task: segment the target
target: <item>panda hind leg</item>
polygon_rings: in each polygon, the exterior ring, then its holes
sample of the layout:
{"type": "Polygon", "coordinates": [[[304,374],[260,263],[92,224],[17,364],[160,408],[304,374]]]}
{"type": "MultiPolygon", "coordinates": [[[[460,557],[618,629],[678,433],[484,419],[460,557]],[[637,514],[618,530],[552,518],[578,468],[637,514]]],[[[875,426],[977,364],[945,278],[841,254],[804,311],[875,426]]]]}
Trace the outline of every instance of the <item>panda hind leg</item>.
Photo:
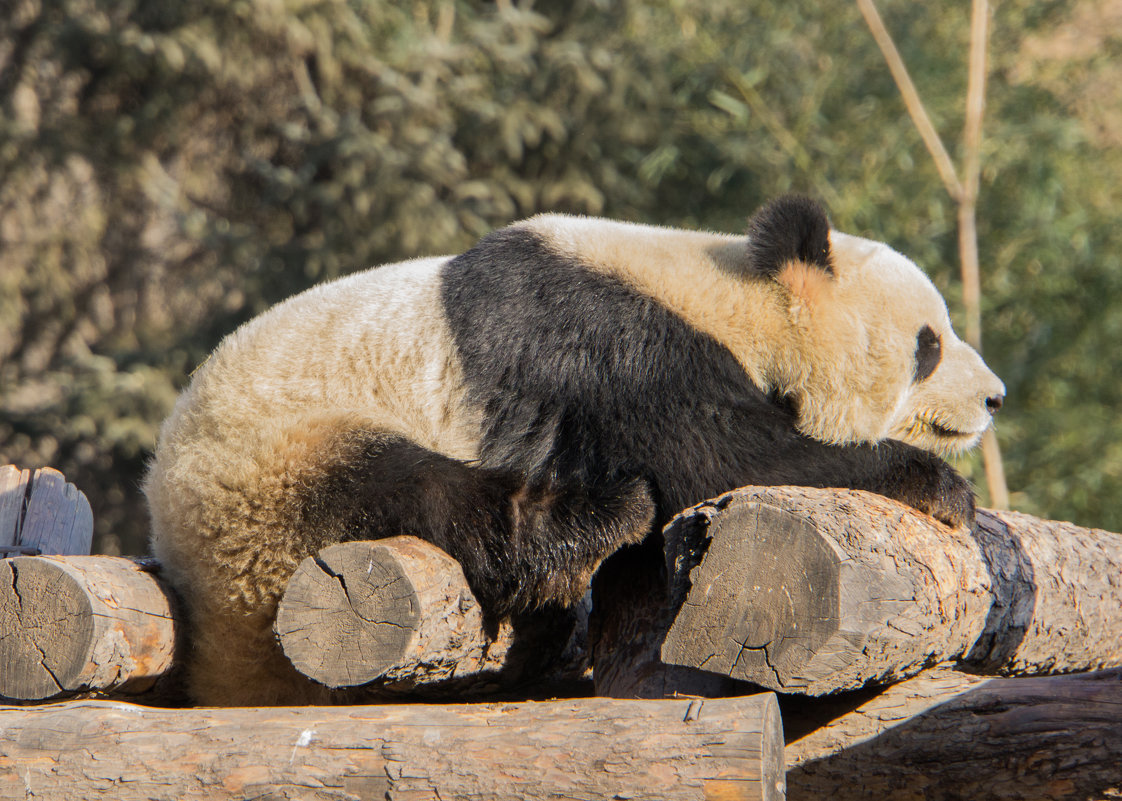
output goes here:
{"type": "Polygon", "coordinates": [[[373,539],[399,535],[415,535],[443,549],[459,562],[473,591],[489,613],[500,616],[547,606],[571,606],[581,599],[599,563],[623,546],[641,541],[651,530],[655,507],[646,483],[637,479],[590,488],[578,483],[566,485],[551,481],[532,484],[513,471],[480,467],[438,454],[400,436],[370,433],[316,493],[309,519],[338,532],[338,539],[373,539]]]}

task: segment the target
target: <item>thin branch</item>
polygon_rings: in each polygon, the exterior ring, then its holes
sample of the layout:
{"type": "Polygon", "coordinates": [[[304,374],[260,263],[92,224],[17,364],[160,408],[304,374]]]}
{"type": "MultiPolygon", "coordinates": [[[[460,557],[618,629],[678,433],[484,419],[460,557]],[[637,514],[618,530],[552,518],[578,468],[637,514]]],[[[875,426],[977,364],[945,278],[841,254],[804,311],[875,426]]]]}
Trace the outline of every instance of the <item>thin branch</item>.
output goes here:
{"type": "MultiPolygon", "coordinates": [[[[985,101],[989,28],[989,5],[987,0],[973,0],[966,108],[963,138],[963,182],[959,181],[953,164],[930,120],[900,55],[872,0],[855,0],[883,54],[913,121],[934,161],[945,186],[958,208],[958,235],[963,291],[963,300],[966,317],[965,340],[981,353],[981,303],[980,272],[976,224],[976,206],[980,182],[982,129],[985,101]]],[[[1008,508],[1009,496],[999,444],[992,426],[982,438],[983,463],[992,507],[1000,509],[1008,508]]]]}
{"type": "Polygon", "coordinates": [[[978,193],[981,163],[982,123],[985,105],[989,27],[989,4],[984,0],[974,0],[972,7],[971,35],[965,121],[963,139],[964,153],[963,176],[966,198],[976,199],[978,193]]]}
{"type": "MultiPolygon", "coordinates": [[[[982,344],[980,270],[976,226],[976,204],[980,185],[982,129],[985,100],[990,9],[987,0],[973,0],[968,81],[963,141],[963,167],[964,195],[959,204],[959,235],[964,304],[966,313],[966,340],[980,352],[982,344]]],[[[983,462],[992,508],[1003,509],[1009,508],[1009,493],[1004,471],[1003,460],[995,432],[991,426],[982,439],[983,462]]]]}
{"type": "Polygon", "coordinates": [[[950,157],[930,119],[891,36],[887,30],[872,0],[857,0],[857,4],[874,38],[881,50],[905,103],[907,109],[932,158],[949,194],[957,201],[964,196],[964,189],[958,178],[950,157]]]}
{"type": "Polygon", "coordinates": [[[988,44],[989,12],[987,0],[973,0],[966,109],[963,139],[963,194],[959,199],[959,240],[964,303],[966,314],[965,337],[967,342],[980,352],[982,343],[980,273],[975,220],[976,203],[979,189],[983,114],[985,103],[986,73],[986,53],[988,44]]]}

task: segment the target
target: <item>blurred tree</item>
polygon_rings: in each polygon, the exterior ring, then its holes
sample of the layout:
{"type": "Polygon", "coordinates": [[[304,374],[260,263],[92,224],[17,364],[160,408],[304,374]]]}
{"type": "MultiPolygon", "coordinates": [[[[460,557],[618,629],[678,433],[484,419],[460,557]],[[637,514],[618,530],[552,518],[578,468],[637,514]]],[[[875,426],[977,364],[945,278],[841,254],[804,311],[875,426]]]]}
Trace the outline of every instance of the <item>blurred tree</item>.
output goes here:
{"type": "MultiPolygon", "coordinates": [[[[955,281],[955,214],[854,7],[823,13],[819,3],[717,0],[537,2],[282,0],[113,0],[15,0],[0,21],[0,461],[56,465],[85,490],[95,506],[100,550],[142,551],[147,522],[137,486],[159,424],[190,372],[225,333],[267,305],[312,283],[381,261],[462,249],[491,227],[546,209],[736,231],[764,198],[792,188],[821,196],[840,228],[887,240],[926,267],[945,291],[955,281]]],[[[987,358],[1007,380],[1010,400],[998,423],[1015,507],[1087,523],[1122,529],[1122,512],[1112,502],[1122,488],[1122,422],[1111,348],[1122,328],[1118,234],[1113,206],[1122,154],[1094,106],[1078,101],[1076,88],[1117,86],[1117,38],[1099,31],[1102,57],[1068,56],[1049,44],[1081,19],[1064,4],[1007,0],[998,8],[979,209],[987,358]]],[[[968,13],[940,15],[898,0],[880,5],[940,130],[960,130],[968,13]]]]}

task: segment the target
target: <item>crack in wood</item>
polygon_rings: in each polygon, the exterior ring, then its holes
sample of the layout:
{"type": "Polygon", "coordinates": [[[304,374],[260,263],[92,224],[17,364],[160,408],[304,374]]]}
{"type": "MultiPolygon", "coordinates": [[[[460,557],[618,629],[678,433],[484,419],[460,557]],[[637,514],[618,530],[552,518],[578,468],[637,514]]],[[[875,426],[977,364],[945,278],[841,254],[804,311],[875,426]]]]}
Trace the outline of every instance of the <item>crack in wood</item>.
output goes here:
{"type": "Polygon", "coordinates": [[[66,689],[47,662],[48,656],[35,639],[34,631],[39,626],[29,626],[24,613],[22,596],[19,587],[18,569],[14,561],[10,565],[12,580],[12,589],[17,601],[18,611],[16,616],[26,635],[21,640],[29,645],[38,653],[40,666],[48,675],[59,692],[66,689]],[[26,631],[29,627],[33,631],[26,631]]]}

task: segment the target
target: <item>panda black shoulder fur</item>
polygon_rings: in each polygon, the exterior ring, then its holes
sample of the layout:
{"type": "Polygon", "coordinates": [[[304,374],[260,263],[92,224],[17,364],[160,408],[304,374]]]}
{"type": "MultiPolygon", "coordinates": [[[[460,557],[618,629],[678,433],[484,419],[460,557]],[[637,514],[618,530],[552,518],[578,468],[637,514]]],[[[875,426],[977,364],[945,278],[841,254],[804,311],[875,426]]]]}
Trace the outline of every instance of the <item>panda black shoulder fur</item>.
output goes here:
{"type": "Polygon", "coordinates": [[[195,375],[164,427],[145,487],[153,517],[153,549],[187,604],[196,635],[189,676],[200,703],[274,703],[317,699],[316,689],[296,675],[276,647],[271,629],[277,601],[297,563],[333,541],[409,534],[425,537],[458,559],[483,604],[495,615],[578,600],[601,561],[625,544],[635,543],[687,506],[744,484],[855,487],[894,497],[953,525],[971,521],[975,504],[970,486],[938,457],[974,445],[1002,402],[1003,385],[972,349],[955,336],[942,297],[914,264],[885,245],[832,231],[822,210],[810,200],[787,196],[758,211],[745,238],[556,215],[539,216],[492,233],[459,257],[418,260],[370,270],[307,291],[266,312],[228,337],[195,375]]]}

